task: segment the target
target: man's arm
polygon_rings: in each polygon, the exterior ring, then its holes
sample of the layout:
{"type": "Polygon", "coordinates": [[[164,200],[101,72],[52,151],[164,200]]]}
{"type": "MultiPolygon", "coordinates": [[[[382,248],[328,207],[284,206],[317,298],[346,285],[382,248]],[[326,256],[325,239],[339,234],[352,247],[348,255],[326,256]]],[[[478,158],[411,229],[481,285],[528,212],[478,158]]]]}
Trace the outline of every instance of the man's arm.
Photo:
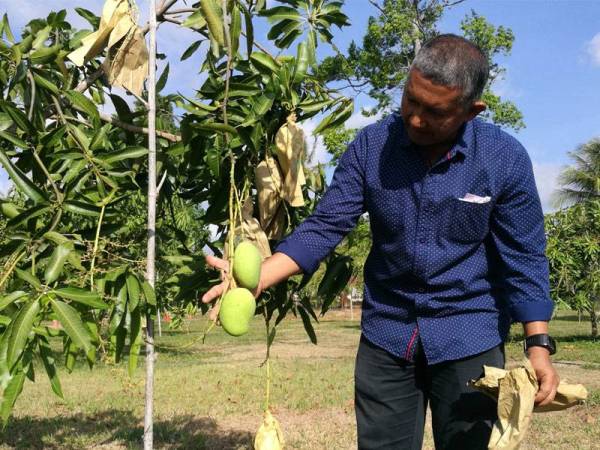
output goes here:
{"type": "MultiPolygon", "coordinates": [[[[552,315],[553,305],[549,292],[548,262],[545,253],[544,218],[536,186],[531,162],[525,150],[519,146],[516,158],[507,174],[507,180],[497,201],[491,224],[491,232],[502,266],[502,276],[509,302],[510,313],[514,321],[523,323],[525,336],[548,333],[548,323],[552,315]]],[[[541,347],[532,347],[527,355],[536,373],[540,386],[536,399],[537,404],[546,405],[554,399],[559,381],[559,377],[551,362],[549,351],[541,347]]]]}

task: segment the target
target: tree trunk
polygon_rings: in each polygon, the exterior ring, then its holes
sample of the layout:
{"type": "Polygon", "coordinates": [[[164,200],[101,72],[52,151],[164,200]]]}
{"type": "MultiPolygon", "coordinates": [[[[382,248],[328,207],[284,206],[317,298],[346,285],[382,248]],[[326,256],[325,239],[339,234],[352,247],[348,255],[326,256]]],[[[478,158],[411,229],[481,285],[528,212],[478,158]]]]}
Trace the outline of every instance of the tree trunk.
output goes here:
{"type": "MultiPolygon", "coordinates": [[[[149,61],[148,90],[148,147],[149,151],[148,158],[148,232],[146,278],[154,290],[155,284],[155,237],[157,189],[156,184],[156,51],[156,30],[157,26],[156,15],[156,0],[150,0],[149,29],[149,61]]],[[[146,318],[146,376],[145,399],[144,434],[144,450],[153,450],[153,381],[155,356],[154,351],[154,326],[151,311],[148,307],[146,318]]]]}
{"type": "Polygon", "coordinates": [[[598,315],[595,309],[595,305],[593,302],[589,311],[591,323],[591,333],[592,337],[596,338],[598,335],[598,315]]]}

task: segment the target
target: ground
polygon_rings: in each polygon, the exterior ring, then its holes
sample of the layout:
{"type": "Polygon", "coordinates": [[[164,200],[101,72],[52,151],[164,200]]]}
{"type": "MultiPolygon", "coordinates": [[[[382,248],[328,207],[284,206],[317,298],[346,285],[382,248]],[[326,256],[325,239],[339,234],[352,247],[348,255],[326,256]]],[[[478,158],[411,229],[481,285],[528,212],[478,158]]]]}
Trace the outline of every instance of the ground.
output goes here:
{"type": "MultiPolygon", "coordinates": [[[[157,359],[155,389],[155,449],[250,449],[254,433],[260,424],[265,389],[265,368],[260,366],[265,357],[264,326],[258,316],[249,334],[239,338],[229,337],[219,328],[213,330],[203,345],[200,339],[206,323],[202,318],[191,320],[188,329],[177,331],[164,330],[157,359]]],[[[272,352],[271,410],[280,422],[286,438],[287,449],[356,449],[356,436],[353,403],[353,367],[360,331],[357,316],[351,321],[349,312],[331,311],[317,327],[318,345],[312,345],[304,333],[301,320],[291,318],[279,326],[272,352]]],[[[144,396],[144,368],[140,367],[133,378],[128,377],[126,365],[114,366],[100,364],[92,371],[81,365],[70,375],[60,369],[65,401],[53,395],[42,368],[38,368],[36,384],[27,382],[12,419],[0,437],[0,449],[83,449],[141,449],[144,396]]],[[[583,383],[591,393],[587,404],[556,413],[536,414],[522,450],[600,449],[600,343],[589,338],[589,323],[578,321],[577,315],[562,313],[552,324],[552,332],[559,340],[560,349],[555,361],[561,377],[573,383],[583,383]]],[[[518,327],[507,347],[509,362],[516,363],[521,357],[518,327]]],[[[431,431],[428,423],[424,448],[432,449],[431,431]]]]}

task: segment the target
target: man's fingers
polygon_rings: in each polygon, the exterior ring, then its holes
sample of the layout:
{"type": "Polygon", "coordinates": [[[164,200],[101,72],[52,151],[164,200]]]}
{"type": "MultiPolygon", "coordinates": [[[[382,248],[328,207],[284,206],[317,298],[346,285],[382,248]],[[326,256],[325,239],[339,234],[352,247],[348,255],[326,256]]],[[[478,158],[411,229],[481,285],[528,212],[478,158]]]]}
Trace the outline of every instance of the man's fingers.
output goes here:
{"type": "Polygon", "coordinates": [[[535,398],[535,404],[539,406],[543,406],[547,405],[553,401],[556,395],[559,382],[558,377],[546,377],[541,380],[540,386],[535,398]]]}
{"type": "Polygon", "coordinates": [[[207,264],[212,267],[218,269],[226,271],[228,271],[229,267],[229,265],[228,261],[211,255],[207,255],[205,258],[207,264]]]}
{"type": "Polygon", "coordinates": [[[202,302],[205,303],[209,303],[211,302],[220,296],[224,292],[225,288],[225,283],[220,283],[222,284],[216,285],[214,286],[205,293],[202,297],[202,302]]]}

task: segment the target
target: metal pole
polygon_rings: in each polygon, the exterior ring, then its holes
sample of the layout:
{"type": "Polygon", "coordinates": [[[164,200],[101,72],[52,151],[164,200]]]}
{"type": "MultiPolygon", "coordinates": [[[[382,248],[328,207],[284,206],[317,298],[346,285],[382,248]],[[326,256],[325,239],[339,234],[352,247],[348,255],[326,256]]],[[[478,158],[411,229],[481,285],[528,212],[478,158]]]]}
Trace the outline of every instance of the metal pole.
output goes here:
{"type": "MultiPolygon", "coordinates": [[[[156,31],[157,27],[156,14],[156,0],[149,0],[150,5],[149,22],[149,59],[148,90],[148,147],[149,151],[148,162],[148,235],[146,277],[150,285],[154,288],[155,284],[155,232],[157,192],[156,185],[156,61],[156,31]]],[[[153,450],[153,400],[154,364],[155,360],[154,349],[154,326],[151,313],[148,309],[146,317],[146,376],[145,399],[144,436],[144,450],[153,450]]]]}

